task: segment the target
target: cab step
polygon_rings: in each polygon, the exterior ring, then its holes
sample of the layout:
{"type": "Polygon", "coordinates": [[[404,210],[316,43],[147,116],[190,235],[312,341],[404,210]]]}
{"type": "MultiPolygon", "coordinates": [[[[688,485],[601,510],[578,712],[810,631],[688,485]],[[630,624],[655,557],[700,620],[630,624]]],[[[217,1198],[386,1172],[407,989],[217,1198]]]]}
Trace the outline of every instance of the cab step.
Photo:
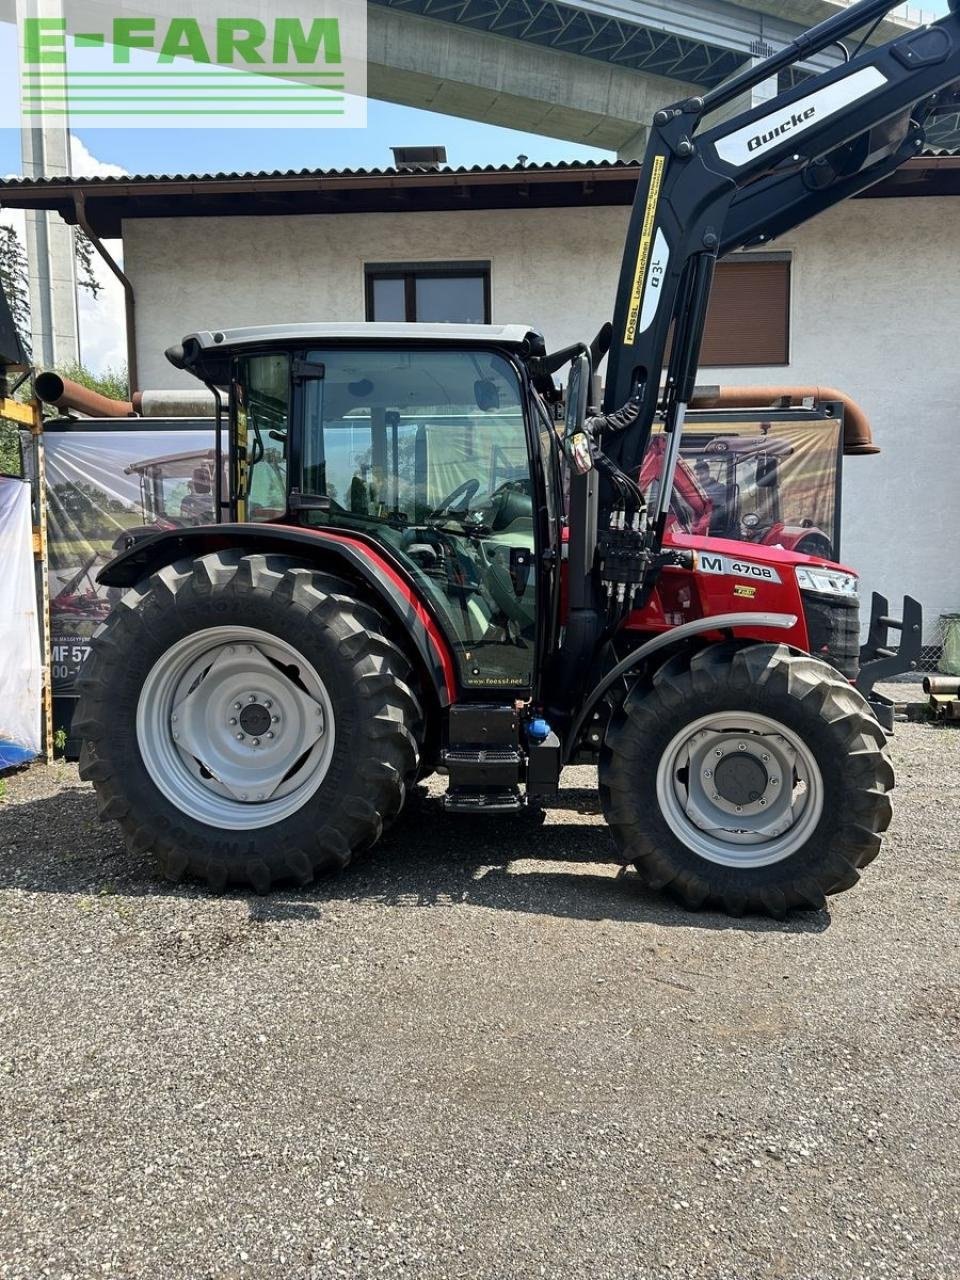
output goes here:
{"type": "Polygon", "coordinates": [[[517,787],[497,789],[475,789],[459,788],[448,791],[442,798],[442,805],[445,812],[467,814],[483,814],[492,815],[517,812],[525,807],[525,800],[517,787]]]}

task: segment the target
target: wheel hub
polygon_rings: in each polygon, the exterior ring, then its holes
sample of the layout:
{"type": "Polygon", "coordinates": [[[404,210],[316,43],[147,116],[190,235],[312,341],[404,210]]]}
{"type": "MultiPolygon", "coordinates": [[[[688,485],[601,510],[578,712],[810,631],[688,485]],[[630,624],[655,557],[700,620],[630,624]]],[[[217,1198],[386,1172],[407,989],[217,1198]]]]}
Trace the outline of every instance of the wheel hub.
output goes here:
{"type": "Polygon", "coordinates": [[[244,627],[211,628],[184,638],[164,653],[145,680],[138,708],[138,740],[142,758],[156,785],[180,810],[199,821],[229,829],[264,826],[294,813],[319,786],[329,766],[334,744],[332,705],[325,688],[314,669],[292,646],[267,633],[244,627]]]}
{"type": "Polygon", "coordinates": [[[730,867],[751,868],[769,865],[791,855],[806,842],[819,820],[823,805],[823,783],[815,758],[798,734],[772,718],[754,713],[723,712],[701,717],[676,734],[662,755],[657,774],[657,793],[663,815],[677,838],[705,859],[730,867]]]}
{"type": "Polygon", "coordinates": [[[238,717],[240,726],[245,734],[255,736],[265,735],[270,731],[271,721],[270,710],[261,702],[249,703],[241,709],[238,717]]]}
{"type": "Polygon", "coordinates": [[[742,806],[756,803],[766,792],[769,780],[766,768],[755,755],[740,751],[723,756],[714,770],[714,780],[716,789],[722,799],[735,806],[742,806]]]}

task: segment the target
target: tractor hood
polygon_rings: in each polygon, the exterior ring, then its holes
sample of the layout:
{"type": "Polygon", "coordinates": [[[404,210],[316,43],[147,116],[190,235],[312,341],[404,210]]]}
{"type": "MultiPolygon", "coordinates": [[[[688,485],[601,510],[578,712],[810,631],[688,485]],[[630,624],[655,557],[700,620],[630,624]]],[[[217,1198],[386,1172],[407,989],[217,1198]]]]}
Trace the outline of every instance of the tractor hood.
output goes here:
{"type": "Polygon", "coordinates": [[[664,538],[664,546],[695,551],[701,557],[715,557],[738,562],[790,569],[799,566],[826,566],[859,579],[857,571],[842,564],[775,545],[752,543],[730,539],[692,535],[668,531],[664,538]]]}

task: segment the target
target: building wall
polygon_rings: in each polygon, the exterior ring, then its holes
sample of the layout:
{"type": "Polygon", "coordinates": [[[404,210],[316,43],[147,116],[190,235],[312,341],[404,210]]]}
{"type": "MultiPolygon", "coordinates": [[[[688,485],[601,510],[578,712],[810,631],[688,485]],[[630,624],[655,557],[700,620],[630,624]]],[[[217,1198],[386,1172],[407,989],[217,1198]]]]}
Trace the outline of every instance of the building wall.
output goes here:
{"type": "MultiPolygon", "coordinates": [[[[793,253],[791,364],[787,367],[703,370],[701,381],[731,383],[811,382],[841,388],[861,401],[871,416],[881,456],[846,460],[843,501],[844,559],[862,570],[865,592],[881,588],[893,599],[908,591],[923,600],[931,623],[941,611],[960,610],[958,450],[960,443],[955,322],[960,296],[960,221],[947,198],[857,201],[841,206],[774,246],[793,253]]],[[[136,288],[141,386],[160,387],[190,382],[164,362],[162,350],[192,330],[300,320],[364,318],[364,262],[490,259],[493,321],[527,322],[543,330],[551,347],[591,337],[610,316],[627,218],[626,208],[577,209],[130,221],[124,227],[125,266],[136,288]]]]}

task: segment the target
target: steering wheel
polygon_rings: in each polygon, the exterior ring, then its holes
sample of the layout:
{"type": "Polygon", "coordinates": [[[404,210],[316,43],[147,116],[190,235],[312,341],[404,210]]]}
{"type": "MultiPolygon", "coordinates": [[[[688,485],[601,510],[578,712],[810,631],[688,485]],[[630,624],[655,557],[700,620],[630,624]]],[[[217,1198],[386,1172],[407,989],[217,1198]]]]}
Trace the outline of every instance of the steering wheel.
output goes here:
{"type": "Polygon", "coordinates": [[[466,500],[465,504],[468,508],[470,501],[480,489],[481,481],[476,478],[471,478],[458,486],[434,509],[429,513],[428,518],[433,519],[438,518],[448,511],[457,500],[462,498],[466,500]]]}

